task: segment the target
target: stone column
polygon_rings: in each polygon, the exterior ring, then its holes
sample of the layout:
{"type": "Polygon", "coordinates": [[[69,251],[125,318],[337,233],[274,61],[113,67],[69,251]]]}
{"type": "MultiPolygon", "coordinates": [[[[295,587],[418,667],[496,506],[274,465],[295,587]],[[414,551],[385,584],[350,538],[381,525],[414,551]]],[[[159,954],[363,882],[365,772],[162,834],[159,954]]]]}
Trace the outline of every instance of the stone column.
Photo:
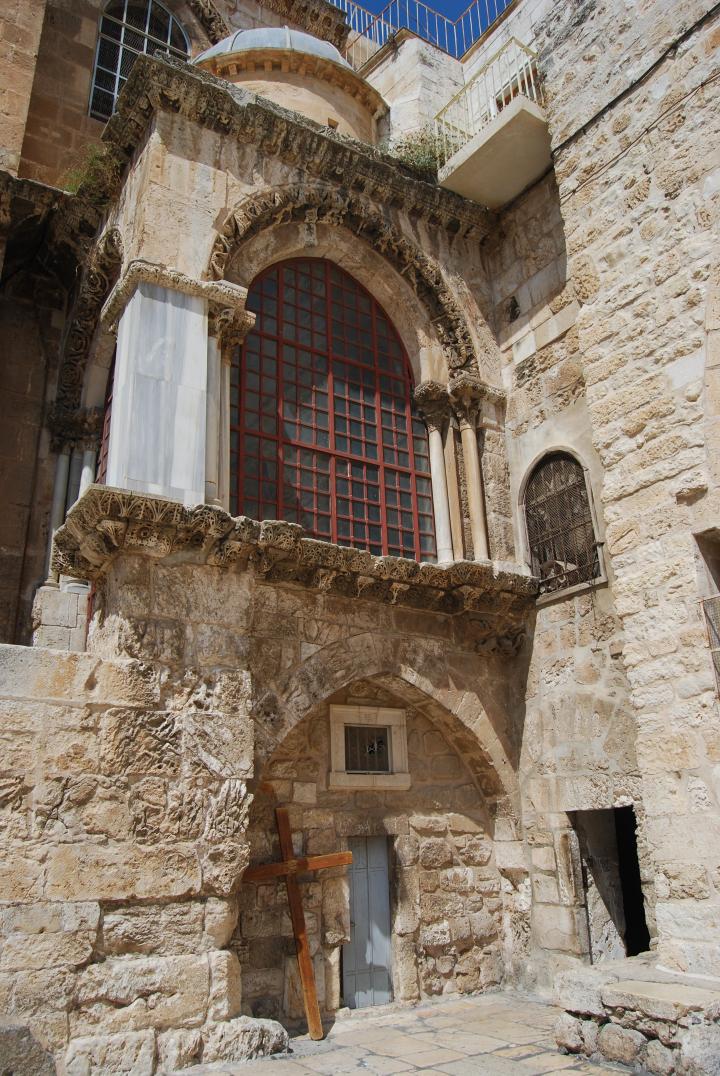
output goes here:
{"type": "Polygon", "coordinates": [[[215,337],[208,336],[206,417],[206,452],[205,499],[208,504],[221,505],[220,490],[220,455],[221,427],[222,367],[221,350],[215,337]]]}
{"type": "Polygon", "coordinates": [[[230,510],[230,375],[233,349],[240,347],[255,321],[255,315],[245,310],[244,305],[224,306],[220,303],[211,305],[208,350],[208,473],[206,488],[208,494],[212,492],[215,499],[207,503],[217,503],[226,510],[230,510]],[[212,375],[209,367],[212,360],[212,375]],[[212,392],[210,387],[212,376],[212,392]]]}
{"type": "Polygon", "coordinates": [[[47,555],[47,576],[44,586],[58,587],[58,574],[52,570],[51,561],[53,540],[55,532],[62,524],[64,520],[70,462],[70,446],[62,445],[57,456],[50,517],[49,535],[47,555]]]}
{"type": "Polygon", "coordinates": [[[119,321],[106,483],[110,486],[156,494],[191,505],[205,502],[205,444],[207,373],[207,313],[202,298],[146,282],[138,284],[119,321]]]}
{"type": "Polygon", "coordinates": [[[227,351],[222,354],[220,393],[220,427],[219,450],[219,497],[221,505],[226,511],[230,511],[230,478],[231,474],[230,459],[230,444],[231,366],[230,355],[227,351]]]}
{"type": "MultiPolygon", "coordinates": [[[[139,260],[130,262],[102,309],[102,325],[111,332],[117,327],[117,344],[106,484],[130,490],[155,494],[190,505],[205,503],[208,492],[217,500],[219,462],[208,458],[208,395],[219,401],[218,347],[225,346],[224,336],[232,327],[252,325],[255,317],[244,312],[247,289],[224,281],[197,281],[174,269],[139,260]],[[208,347],[209,313],[219,343],[208,347]]],[[[210,429],[211,453],[218,441],[214,429],[210,429]]]]}
{"type": "Polygon", "coordinates": [[[429,437],[429,450],[438,564],[451,563],[454,561],[443,440],[443,435],[448,425],[449,413],[449,399],[445,388],[436,382],[428,381],[418,385],[415,391],[415,401],[427,425],[429,437]]]}
{"type": "Polygon", "coordinates": [[[80,481],[79,496],[82,496],[85,491],[95,480],[97,465],[97,448],[93,445],[86,445],[83,450],[82,463],[82,468],[80,481]]]}
{"type": "Polygon", "coordinates": [[[464,460],[474,560],[489,560],[489,547],[482,472],[477,436],[478,423],[483,395],[482,385],[479,379],[462,375],[454,380],[451,387],[451,396],[453,408],[460,429],[464,460]]]}

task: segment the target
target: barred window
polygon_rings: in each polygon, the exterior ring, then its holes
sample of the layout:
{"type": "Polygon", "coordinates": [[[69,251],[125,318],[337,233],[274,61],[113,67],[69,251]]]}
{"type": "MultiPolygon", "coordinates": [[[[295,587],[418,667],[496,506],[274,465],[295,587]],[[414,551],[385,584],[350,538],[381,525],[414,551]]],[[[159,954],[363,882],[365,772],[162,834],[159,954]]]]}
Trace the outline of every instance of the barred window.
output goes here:
{"type": "Polygon", "coordinates": [[[103,121],[109,119],[115,109],[118,96],[128,77],[138,55],[145,53],[152,55],[157,49],[181,59],[188,59],[190,49],[187,37],[180,23],[156,0],[112,0],[106,7],[101,19],[96,55],[89,112],[92,117],[103,121]]]}
{"type": "Polygon", "coordinates": [[[259,519],[279,519],[300,524],[311,536],[329,542],[424,561],[436,559],[427,428],[413,409],[411,368],[399,336],[382,308],[361,285],[336,265],[321,259],[295,259],[270,267],[257,278],[249,291],[247,307],[258,314],[254,329],[231,357],[231,511],[259,519]]]}
{"type": "Polygon", "coordinates": [[[544,457],[534,469],[528,481],[525,493],[525,512],[532,571],[541,581],[541,593],[558,591],[597,578],[600,573],[599,557],[584,471],[581,465],[569,454],[559,452],[544,457]]]}

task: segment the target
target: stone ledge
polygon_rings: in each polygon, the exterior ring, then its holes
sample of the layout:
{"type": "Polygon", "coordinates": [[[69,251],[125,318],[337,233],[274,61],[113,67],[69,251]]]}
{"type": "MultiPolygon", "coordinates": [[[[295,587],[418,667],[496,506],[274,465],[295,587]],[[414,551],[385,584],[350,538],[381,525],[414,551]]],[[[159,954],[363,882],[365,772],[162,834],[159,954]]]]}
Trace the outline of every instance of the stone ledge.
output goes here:
{"type": "Polygon", "coordinates": [[[473,622],[473,634],[479,649],[515,652],[524,635],[525,625],[537,593],[537,581],[508,564],[461,562],[444,567],[389,556],[385,557],[308,538],[299,525],[277,521],[258,522],[245,517],[234,518],[218,507],[205,505],[190,508],[160,497],[101,486],[91,486],[69,512],[65,523],[55,535],[52,567],[64,574],[93,581],[102,578],[119,552],[165,561],[200,564],[235,570],[251,570],[266,582],[298,584],[331,594],[433,611],[447,615],[468,614],[473,622]]]}

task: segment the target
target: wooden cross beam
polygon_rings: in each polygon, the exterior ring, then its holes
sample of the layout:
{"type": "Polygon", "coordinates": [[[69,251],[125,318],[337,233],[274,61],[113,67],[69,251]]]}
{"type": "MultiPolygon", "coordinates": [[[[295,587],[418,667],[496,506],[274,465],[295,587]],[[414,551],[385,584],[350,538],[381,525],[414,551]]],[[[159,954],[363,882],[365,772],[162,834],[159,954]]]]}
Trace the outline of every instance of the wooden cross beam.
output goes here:
{"type": "Polygon", "coordinates": [[[315,1040],[323,1039],[323,1033],[312,961],[307,936],[305,920],[297,875],[301,873],[350,864],[352,860],[352,852],[341,852],[305,857],[294,857],[291,832],[287,808],[277,807],[275,813],[283,861],[246,868],[242,881],[253,882],[285,877],[290,913],[295,941],[305,1009],[310,1037],[315,1040]]]}

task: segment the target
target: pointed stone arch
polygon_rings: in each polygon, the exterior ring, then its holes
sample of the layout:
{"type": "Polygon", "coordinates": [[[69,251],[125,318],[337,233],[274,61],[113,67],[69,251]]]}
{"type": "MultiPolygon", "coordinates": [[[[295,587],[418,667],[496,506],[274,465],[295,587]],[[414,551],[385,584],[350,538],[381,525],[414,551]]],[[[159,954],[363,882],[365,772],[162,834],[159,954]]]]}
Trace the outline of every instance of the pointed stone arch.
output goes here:
{"type": "Polygon", "coordinates": [[[241,244],[273,226],[303,221],[310,229],[321,223],[346,228],[374,249],[405,279],[427,311],[445,355],[449,370],[479,369],[484,373],[496,367],[494,340],[486,324],[477,325],[475,336],[480,338],[483,355],[479,354],[465,317],[450,288],[437,261],[424,252],[401,232],[388,213],[365,197],[345,189],[324,184],[297,185],[267,189],[244,199],[230,214],[222,231],[216,238],[211,251],[208,272],[211,279],[222,279],[241,244]]]}
{"type": "Polygon", "coordinates": [[[471,754],[475,760],[473,776],[491,811],[518,816],[518,791],[515,758],[503,699],[496,696],[488,680],[487,691],[480,697],[482,678],[466,674],[460,654],[456,662],[438,646],[418,639],[399,639],[391,646],[370,631],[324,646],[287,674],[276,692],[265,692],[256,696],[253,711],[256,733],[256,773],[260,772],[276,748],[313,709],[356,680],[375,680],[433,719],[443,730],[458,751],[471,754]]]}

